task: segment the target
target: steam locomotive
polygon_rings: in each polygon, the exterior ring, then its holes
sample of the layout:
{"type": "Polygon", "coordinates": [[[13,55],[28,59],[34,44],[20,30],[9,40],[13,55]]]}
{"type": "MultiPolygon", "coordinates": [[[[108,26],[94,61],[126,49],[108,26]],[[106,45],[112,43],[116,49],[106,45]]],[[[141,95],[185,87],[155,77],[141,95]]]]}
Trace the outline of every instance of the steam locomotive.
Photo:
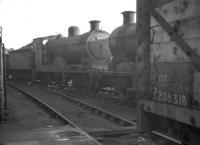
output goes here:
{"type": "MultiPolygon", "coordinates": [[[[154,138],[158,138],[159,144],[186,144],[199,145],[200,139],[200,72],[200,58],[199,44],[200,34],[200,2],[197,0],[137,0],[137,45],[136,42],[136,24],[133,22],[134,18],[134,13],[129,11],[123,12],[124,20],[123,25],[115,29],[110,35],[104,31],[98,29],[97,21],[91,23],[92,29],[87,33],[66,38],[62,38],[62,36],[53,36],[38,38],[28,45],[10,53],[9,58],[8,72],[18,77],[27,78],[35,78],[45,81],[56,80],[72,81],[72,87],[86,89],[96,91],[109,86],[113,87],[115,92],[127,95],[129,89],[135,89],[135,75],[137,78],[137,89],[138,128],[140,132],[146,132],[151,134],[154,138]],[[102,56],[101,50],[106,50],[102,56]],[[136,52],[137,50],[137,59],[135,62],[136,52]],[[137,75],[135,70],[137,63],[137,75]]],[[[75,34],[79,31],[75,26],[69,29],[69,33],[75,34]]]]}
{"type": "Polygon", "coordinates": [[[105,90],[107,89],[115,92],[115,93],[124,97],[135,89],[134,82],[136,48],[136,25],[134,22],[134,16],[135,12],[131,11],[126,11],[122,13],[124,18],[123,25],[113,30],[113,31],[110,35],[106,31],[98,29],[100,21],[96,20],[90,21],[90,30],[83,34],[79,34],[79,28],[76,26],[72,26],[68,28],[68,37],[64,37],[60,35],[55,35],[44,37],[36,38],[29,44],[17,50],[11,51],[8,58],[8,73],[18,79],[35,80],[40,80],[43,82],[49,82],[53,81],[58,83],[58,84],[71,82],[71,87],[78,89],[81,89],[93,91],[105,90]]]}

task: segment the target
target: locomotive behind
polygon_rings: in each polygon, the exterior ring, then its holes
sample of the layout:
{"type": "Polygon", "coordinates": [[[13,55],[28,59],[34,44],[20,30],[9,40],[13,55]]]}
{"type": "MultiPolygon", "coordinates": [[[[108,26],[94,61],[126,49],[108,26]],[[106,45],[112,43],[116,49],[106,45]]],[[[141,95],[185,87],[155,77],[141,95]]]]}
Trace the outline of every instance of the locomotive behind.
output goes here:
{"type": "MultiPolygon", "coordinates": [[[[123,24],[120,26],[114,29],[110,35],[109,42],[109,46],[113,56],[112,63],[115,72],[117,72],[120,74],[127,73],[130,75],[125,75],[120,77],[116,77],[113,84],[116,91],[119,94],[123,93],[124,94],[128,91],[133,92],[135,91],[135,73],[136,69],[135,65],[136,59],[136,53],[137,49],[136,44],[136,24],[134,21],[135,12],[131,11],[124,11],[123,13],[122,11],[123,19],[123,24]]],[[[134,95],[131,92],[130,95],[134,95]]],[[[120,95],[123,96],[125,96],[124,95],[120,95]]]]}
{"type": "MultiPolygon", "coordinates": [[[[119,64],[123,62],[135,62],[136,50],[137,52],[136,45],[136,23],[134,22],[134,18],[135,12],[131,11],[124,11],[123,13],[122,11],[123,17],[123,25],[118,27],[112,31],[112,32],[110,35],[109,42],[109,46],[113,56],[113,63],[115,67],[116,68],[118,64],[119,64]]],[[[121,71],[128,71],[126,70],[122,69],[121,71]]]]}

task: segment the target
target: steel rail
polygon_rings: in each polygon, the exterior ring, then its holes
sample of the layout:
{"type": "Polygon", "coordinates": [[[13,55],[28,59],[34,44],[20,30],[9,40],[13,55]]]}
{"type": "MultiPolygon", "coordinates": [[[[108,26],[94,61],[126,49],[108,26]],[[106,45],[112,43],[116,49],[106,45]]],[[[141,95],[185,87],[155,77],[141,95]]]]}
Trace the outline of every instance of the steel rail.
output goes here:
{"type": "Polygon", "coordinates": [[[69,125],[79,130],[90,139],[96,143],[98,145],[102,145],[87,133],[84,131],[79,127],[75,124],[60,113],[53,108],[51,107],[43,101],[39,99],[27,91],[20,88],[10,83],[7,83],[7,85],[15,89],[28,97],[34,102],[42,108],[49,113],[54,116],[61,121],[66,125],[69,125]]]}
{"type": "Polygon", "coordinates": [[[167,140],[180,145],[189,145],[189,143],[185,142],[180,141],[182,140],[176,139],[174,138],[169,136],[157,131],[151,131],[151,133],[160,137],[167,140]]]}
{"type": "Polygon", "coordinates": [[[73,98],[57,91],[52,90],[45,88],[44,89],[44,90],[48,90],[47,91],[63,97],[68,101],[75,103],[82,107],[83,107],[88,110],[98,115],[107,119],[120,125],[124,127],[137,126],[137,123],[130,121],[118,116],[104,110],[95,106],[91,105],[79,100],[73,98]]]}

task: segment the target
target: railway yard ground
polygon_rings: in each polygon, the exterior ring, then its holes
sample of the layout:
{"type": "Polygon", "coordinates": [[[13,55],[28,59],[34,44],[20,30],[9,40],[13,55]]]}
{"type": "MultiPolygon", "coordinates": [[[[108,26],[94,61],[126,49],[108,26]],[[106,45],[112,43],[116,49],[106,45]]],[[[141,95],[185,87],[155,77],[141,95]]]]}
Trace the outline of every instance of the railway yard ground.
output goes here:
{"type": "MultiPolygon", "coordinates": [[[[57,91],[60,93],[71,97],[102,110],[114,115],[115,115],[125,121],[116,121],[115,117],[111,117],[108,115],[100,113],[99,112],[77,104],[67,100],[58,94],[53,93],[39,84],[34,84],[31,86],[25,83],[21,83],[11,82],[11,83],[24,90],[36,97],[50,106],[90,135],[99,142],[103,145],[135,145],[138,141],[138,134],[136,130],[136,126],[132,124],[135,119],[136,121],[136,114],[133,107],[129,105],[121,104],[116,100],[110,99],[106,97],[94,97],[85,95],[72,95],[66,91],[57,91]]],[[[31,100],[26,98],[22,93],[8,86],[8,110],[7,121],[0,125],[1,132],[0,133],[0,140],[2,144],[18,140],[18,142],[21,135],[28,141],[32,141],[38,132],[42,133],[45,138],[50,131],[61,130],[66,129],[66,124],[61,121],[54,115],[50,115],[35,104],[31,100]],[[44,134],[45,130],[48,133],[44,134]]]]}
{"type": "MultiPolygon", "coordinates": [[[[125,101],[123,104],[121,99],[120,101],[118,98],[110,97],[110,94],[109,94],[105,92],[100,92],[96,95],[89,95],[82,93],[77,94],[79,95],[71,95],[71,97],[72,97],[79,100],[105,110],[112,113],[117,115],[130,121],[136,122],[137,118],[136,105],[135,105],[132,103],[130,103],[130,104],[125,101]]],[[[64,90],[63,93],[66,94],[70,95],[70,93],[68,91],[64,90]]]]}
{"type": "Polygon", "coordinates": [[[54,127],[62,125],[60,122],[54,119],[49,115],[39,108],[38,108],[36,104],[33,104],[30,100],[25,97],[19,92],[9,87],[8,87],[7,93],[8,91],[8,104],[9,104],[8,108],[8,112],[7,121],[2,125],[0,125],[1,133],[4,131],[23,130],[28,130],[36,128],[45,127],[54,127]]]}

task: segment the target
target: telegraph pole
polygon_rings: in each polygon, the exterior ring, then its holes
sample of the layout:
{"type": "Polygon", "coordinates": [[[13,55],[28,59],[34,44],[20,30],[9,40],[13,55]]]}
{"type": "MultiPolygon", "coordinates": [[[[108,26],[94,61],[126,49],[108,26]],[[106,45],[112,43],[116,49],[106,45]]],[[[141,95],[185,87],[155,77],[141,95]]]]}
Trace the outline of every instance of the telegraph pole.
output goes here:
{"type": "Polygon", "coordinates": [[[3,47],[2,40],[2,27],[0,27],[0,60],[1,64],[0,65],[1,65],[0,69],[1,67],[0,78],[1,84],[0,88],[1,94],[0,93],[1,97],[0,99],[1,107],[0,114],[1,112],[0,116],[0,120],[2,123],[4,116],[4,100],[5,102],[4,97],[4,89],[3,85],[4,87],[3,80],[3,60],[2,45],[3,47]]]}
{"type": "Polygon", "coordinates": [[[5,49],[4,45],[2,41],[2,27],[0,27],[0,56],[1,62],[0,60],[1,64],[0,63],[1,67],[0,78],[1,83],[0,81],[1,85],[0,87],[1,95],[0,101],[1,103],[0,118],[1,123],[5,118],[5,112],[7,109],[7,99],[6,94],[7,96],[6,91],[6,77],[5,62],[5,49]]]}
{"type": "Polygon", "coordinates": [[[2,54],[3,58],[2,56],[3,60],[3,80],[2,78],[3,84],[3,89],[4,103],[4,110],[7,111],[7,96],[6,81],[6,65],[5,50],[5,46],[3,43],[2,48],[2,54]]]}

